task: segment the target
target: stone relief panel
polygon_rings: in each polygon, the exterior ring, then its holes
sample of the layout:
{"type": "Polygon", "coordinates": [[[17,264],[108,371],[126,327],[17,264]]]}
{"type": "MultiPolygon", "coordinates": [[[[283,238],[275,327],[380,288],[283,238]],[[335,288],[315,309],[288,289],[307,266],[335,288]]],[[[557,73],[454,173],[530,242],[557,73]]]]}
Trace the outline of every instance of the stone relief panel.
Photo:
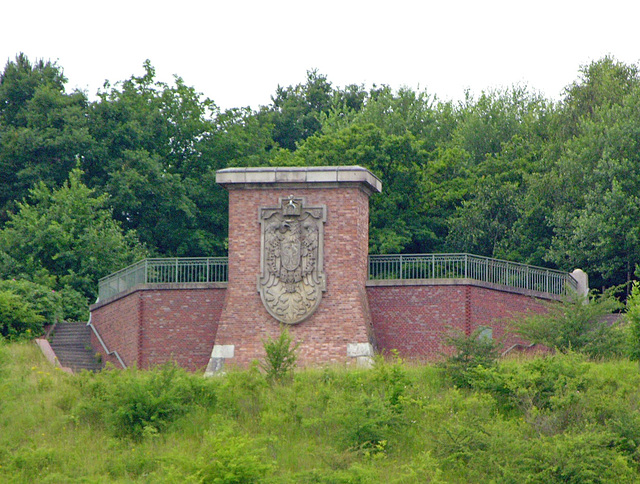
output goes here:
{"type": "Polygon", "coordinates": [[[324,224],[326,220],[326,206],[306,207],[304,199],[291,196],[281,199],[278,207],[259,208],[259,217],[261,228],[261,274],[258,279],[258,291],[267,310],[275,319],[286,324],[297,324],[309,317],[317,308],[326,289],[326,282],[323,267],[323,248],[324,224]]]}

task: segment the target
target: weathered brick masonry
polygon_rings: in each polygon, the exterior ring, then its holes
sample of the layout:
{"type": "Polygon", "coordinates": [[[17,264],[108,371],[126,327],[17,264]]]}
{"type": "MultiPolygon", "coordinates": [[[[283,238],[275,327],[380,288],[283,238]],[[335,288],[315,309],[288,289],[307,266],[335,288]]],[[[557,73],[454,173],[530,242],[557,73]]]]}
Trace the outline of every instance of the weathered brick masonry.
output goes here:
{"type": "MultiPolygon", "coordinates": [[[[368,285],[366,291],[377,350],[387,354],[395,348],[403,358],[435,360],[447,351],[442,337],[451,331],[468,332],[480,326],[492,328],[494,338],[502,340],[509,317],[529,312],[540,313],[545,311],[544,301],[534,297],[466,284],[439,283],[400,285],[398,280],[395,285],[368,285]]],[[[92,312],[92,320],[110,350],[116,349],[126,364],[145,368],[172,360],[191,370],[201,370],[207,365],[214,343],[221,344],[216,334],[227,291],[222,284],[210,289],[159,289],[141,288],[109,302],[95,306],[92,312]]],[[[323,346],[323,338],[335,328],[329,324],[322,328],[310,328],[305,336],[323,351],[328,351],[329,345],[323,346]]],[[[504,347],[525,342],[508,335],[504,339],[504,347]]],[[[105,353],[94,336],[93,346],[97,352],[105,353]]],[[[275,335],[275,331],[265,325],[263,329],[267,334],[275,335]]],[[[112,356],[108,360],[118,368],[119,362],[112,356]]],[[[260,340],[255,347],[263,349],[260,340]]],[[[327,362],[338,361],[327,356],[327,362]]]]}
{"type": "MultiPolygon", "coordinates": [[[[139,286],[134,290],[92,307],[92,323],[98,330],[101,337],[110,351],[116,350],[127,366],[135,365],[142,368],[147,368],[172,360],[188,370],[204,370],[208,362],[215,339],[226,293],[226,284],[204,284],[199,287],[189,286],[177,287],[173,285],[165,287],[158,285],[139,286]]],[[[95,351],[105,353],[94,334],[92,343],[95,351]]],[[[117,367],[121,366],[114,356],[109,356],[108,360],[117,367]]]]}
{"type": "Polygon", "coordinates": [[[432,360],[440,358],[447,350],[443,336],[453,332],[469,334],[478,327],[488,327],[492,329],[494,339],[502,340],[505,348],[526,342],[506,333],[510,319],[528,313],[540,314],[547,310],[542,300],[526,295],[484,287],[473,281],[444,280],[428,282],[403,281],[410,283],[401,285],[402,281],[383,281],[386,285],[376,285],[377,281],[370,281],[367,290],[374,328],[379,350],[385,352],[396,349],[402,357],[432,360]]]}

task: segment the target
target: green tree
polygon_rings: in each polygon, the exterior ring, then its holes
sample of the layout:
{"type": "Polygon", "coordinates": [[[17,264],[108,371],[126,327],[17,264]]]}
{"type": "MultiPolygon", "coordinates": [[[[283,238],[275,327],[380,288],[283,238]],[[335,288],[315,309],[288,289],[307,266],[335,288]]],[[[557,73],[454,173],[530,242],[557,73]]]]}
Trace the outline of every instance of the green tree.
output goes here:
{"type": "Polygon", "coordinates": [[[40,87],[45,86],[52,88],[60,92],[64,91],[64,86],[67,81],[61,70],[56,64],[49,61],[39,60],[33,65],[24,53],[19,53],[14,61],[8,61],[0,78],[0,119],[5,125],[23,126],[27,125],[26,105],[40,87]]]}
{"type": "Polygon", "coordinates": [[[555,208],[551,221],[554,228],[554,236],[549,258],[563,268],[580,267],[592,273],[592,279],[597,286],[610,286],[625,283],[631,279],[635,265],[640,258],[640,175],[637,169],[640,158],[638,143],[640,136],[640,86],[621,99],[619,104],[606,105],[596,108],[591,118],[582,120],[579,134],[567,144],[567,152],[559,161],[554,172],[559,183],[565,188],[563,196],[555,208]]]}
{"type": "Polygon", "coordinates": [[[64,87],[66,82],[60,67],[50,62],[38,61],[33,64],[21,53],[14,61],[9,61],[0,77],[0,178],[3,182],[0,186],[0,221],[6,221],[7,211],[15,208],[14,202],[22,199],[34,184],[41,181],[52,187],[58,187],[64,182],[77,160],[83,160],[85,156],[90,156],[95,144],[87,129],[87,99],[82,92],[77,91],[67,94],[64,87]]]}
{"type": "Polygon", "coordinates": [[[119,224],[112,219],[105,195],[98,196],[81,181],[82,172],[75,168],[71,173],[69,179],[61,188],[52,190],[41,182],[31,190],[29,199],[18,204],[19,211],[11,216],[5,227],[0,233],[0,255],[2,259],[1,271],[3,277],[19,277],[44,283],[56,290],[68,288],[80,293],[86,298],[95,298],[98,279],[129,264],[145,255],[133,232],[123,232],[119,224]]]}
{"type": "Polygon", "coordinates": [[[453,333],[445,337],[446,344],[453,349],[453,353],[437,365],[443,369],[446,378],[454,385],[461,388],[469,388],[473,386],[473,372],[480,367],[486,369],[495,367],[500,354],[500,343],[485,335],[487,328],[479,327],[468,335],[461,333],[453,333]]]}
{"type": "Polygon", "coordinates": [[[215,171],[228,166],[253,166],[266,163],[274,144],[270,136],[270,126],[260,123],[251,110],[235,109],[221,113],[212,101],[185,84],[181,78],[176,77],[173,86],[157,81],[154,69],[148,61],[144,64],[144,74],[106,88],[90,108],[90,132],[99,144],[95,157],[84,161],[89,184],[111,195],[110,202],[114,215],[124,228],[136,230],[142,242],[157,254],[171,256],[208,256],[224,254],[227,230],[226,193],[215,182],[215,171]]]}
{"type": "Polygon", "coordinates": [[[497,257],[501,255],[501,248],[518,218],[518,185],[510,183],[499,184],[494,180],[479,179],[481,185],[475,193],[473,199],[463,201],[461,206],[456,210],[455,215],[449,218],[449,230],[447,240],[452,251],[458,251],[469,252],[490,257],[497,257]]]}
{"type": "Polygon", "coordinates": [[[294,158],[298,164],[314,166],[349,165],[358,165],[368,168],[382,180],[384,196],[375,196],[371,199],[370,226],[370,248],[373,253],[422,252],[427,251],[436,237],[423,216],[425,195],[421,167],[426,159],[426,154],[419,143],[412,134],[396,135],[388,135],[372,124],[362,125],[355,124],[339,131],[316,135],[299,146],[294,158]]]}
{"type": "Polygon", "coordinates": [[[320,115],[327,112],[331,109],[333,96],[333,89],[331,84],[324,75],[319,74],[317,70],[308,70],[306,83],[284,88],[280,86],[277,87],[276,94],[272,98],[271,106],[263,108],[259,116],[266,123],[273,126],[273,139],[280,147],[293,151],[297,148],[297,144],[320,130],[322,126],[320,119],[320,115]]]}
{"type": "Polygon", "coordinates": [[[551,230],[545,218],[551,209],[545,197],[540,197],[534,188],[547,186],[537,184],[537,176],[548,171],[548,165],[555,154],[549,147],[555,145],[554,128],[557,118],[556,108],[538,95],[530,93],[525,88],[513,88],[508,90],[483,94],[476,102],[470,97],[458,110],[459,121],[450,141],[446,144],[468,155],[463,180],[468,190],[460,194],[456,209],[447,219],[448,228],[447,245],[450,249],[539,264],[548,262],[543,259],[551,239],[551,230]]]}
{"type": "Polygon", "coordinates": [[[640,71],[637,66],[623,63],[610,56],[606,56],[601,59],[594,61],[587,65],[581,65],[579,79],[570,84],[565,90],[565,97],[563,101],[566,120],[564,127],[567,131],[566,135],[572,135],[578,132],[581,120],[591,118],[596,112],[598,108],[620,104],[624,97],[640,86],[640,71]]]}

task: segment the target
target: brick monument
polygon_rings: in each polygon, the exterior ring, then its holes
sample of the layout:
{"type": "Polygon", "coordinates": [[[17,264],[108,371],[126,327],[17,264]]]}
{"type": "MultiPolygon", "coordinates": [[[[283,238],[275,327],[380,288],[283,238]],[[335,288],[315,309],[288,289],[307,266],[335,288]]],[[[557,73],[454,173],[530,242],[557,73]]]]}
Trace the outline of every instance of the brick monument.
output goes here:
{"type": "Polygon", "coordinates": [[[381,181],[367,170],[357,166],[337,167],[231,168],[218,171],[216,181],[229,191],[229,276],[225,307],[220,318],[216,339],[207,369],[208,375],[220,371],[227,365],[247,366],[251,361],[264,358],[263,342],[268,338],[277,338],[282,327],[286,327],[295,341],[299,342],[298,359],[300,365],[338,363],[369,364],[375,343],[366,290],[368,250],[369,196],[381,191],[381,181]]]}

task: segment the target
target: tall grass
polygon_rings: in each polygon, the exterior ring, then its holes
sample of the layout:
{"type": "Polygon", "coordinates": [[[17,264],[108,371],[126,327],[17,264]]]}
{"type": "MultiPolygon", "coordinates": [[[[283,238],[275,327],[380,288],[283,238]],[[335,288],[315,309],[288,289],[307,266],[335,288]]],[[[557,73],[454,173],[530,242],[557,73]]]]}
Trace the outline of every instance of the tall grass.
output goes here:
{"type": "Polygon", "coordinates": [[[169,365],[149,371],[129,370],[71,376],[50,367],[30,343],[0,343],[0,482],[16,483],[45,482],[237,483],[248,482],[291,483],[554,482],[638,482],[640,474],[640,377],[634,364],[624,360],[595,363],[574,354],[501,361],[494,368],[475,367],[467,379],[468,389],[453,386],[440,367],[408,365],[397,359],[377,361],[372,370],[349,370],[337,367],[304,370],[281,382],[267,378],[257,367],[209,380],[169,365]]]}

